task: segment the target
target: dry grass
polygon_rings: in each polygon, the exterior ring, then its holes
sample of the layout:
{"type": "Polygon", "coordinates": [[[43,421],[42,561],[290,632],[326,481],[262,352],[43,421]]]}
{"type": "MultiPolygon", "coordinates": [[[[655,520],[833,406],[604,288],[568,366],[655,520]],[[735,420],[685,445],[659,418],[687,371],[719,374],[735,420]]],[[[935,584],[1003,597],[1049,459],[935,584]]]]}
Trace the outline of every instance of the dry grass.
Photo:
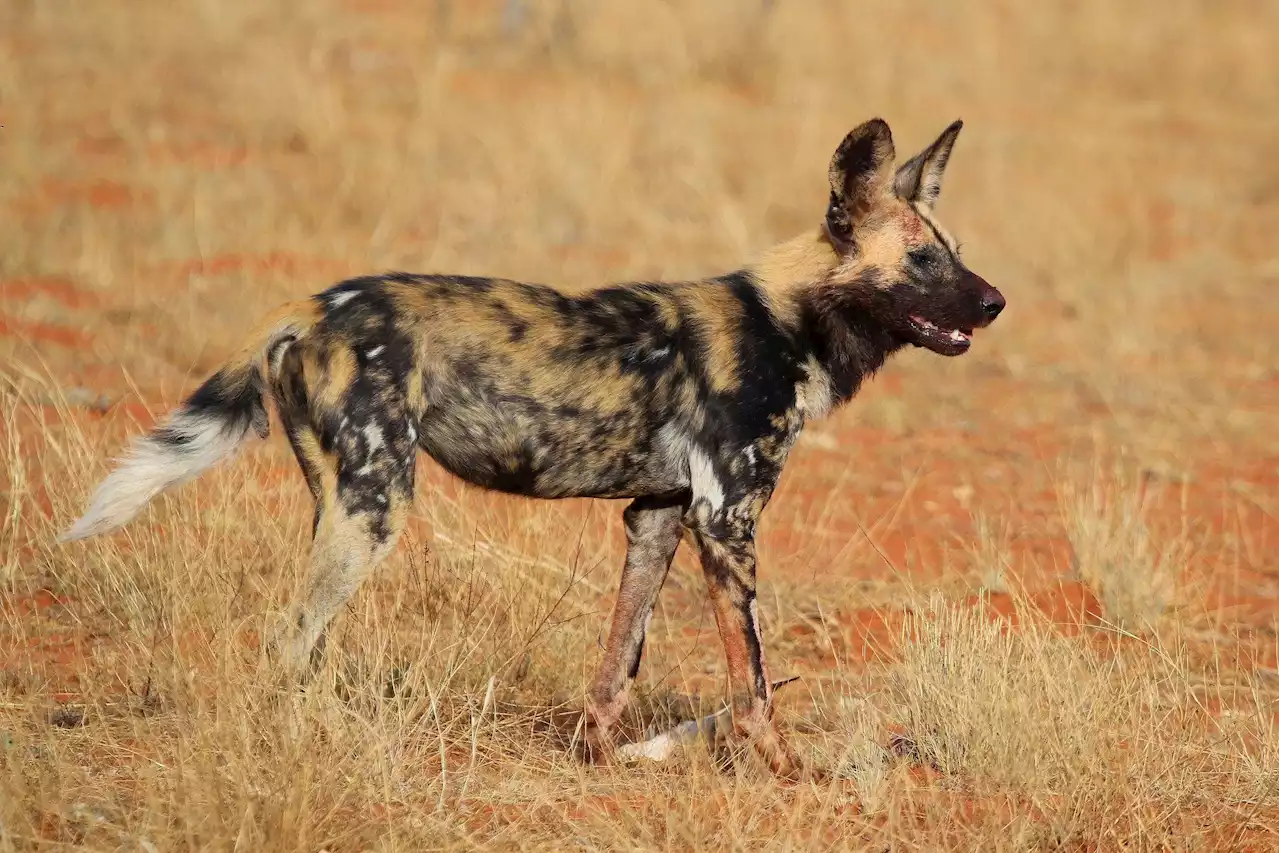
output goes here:
{"type": "Polygon", "coordinates": [[[1157,537],[1147,523],[1146,484],[1118,464],[1111,476],[1096,471],[1087,483],[1068,481],[1062,488],[1061,500],[1067,536],[1072,546],[1076,575],[1094,591],[1103,605],[1106,618],[1117,627],[1129,631],[1147,632],[1156,630],[1177,602],[1178,585],[1190,551],[1185,529],[1157,537]]]}
{"type": "Polygon", "coordinates": [[[1213,714],[1196,692],[1204,677],[1185,662],[1177,645],[1104,645],[1058,635],[1028,607],[1019,612],[1029,619],[1015,632],[980,606],[957,606],[934,598],[927,609],[908,620],[902,661],[891,674],[891,700],[906,728],[901,748],[965,790],[1004,792],[1039,817],[1037,830],[1047,843],[1108,849],[1134,845],[1145,848],[1213,849],[1224,842],[1219,822],[1225,808],[1247,813],[1273,802],[1277,785],[1275,734],[1266,693],[1259,684],[1243,685],[1241,705],[1230,715],[1213,714]],[[1241,745],[1266,732],[1256,754],[1241,745]]]}
{"type": "MultiPolygon", "coordinates": [[[[428,12],[391,0],[230,7],[196,0],[115,7],[42,1],[0,4],[0,554],[0,850],[839,849],[1268,849],[1277,845],[1276,526],[1276,8],[1255,3],[825,4],[539,4],[504,32],[500,2],[438,3],[428,12]],[[804,676],[783,692],[780,713],[801,749],[843,777],[821,787],[779,785],[752,763],[697,749],[667,767],[583,769],[567,755],[622,560],[617,505],[536,505],[461,489],[423,461],[419,506],[406,542],[339,620],[322,680],[308,693],[278,693],[257,649],[301,578],[310,516],[307,493],[279,434],[231,466],[160,500],[126,532],[67,549],[51,543],[124,438],[191,389],[265,310],[350,272],[398,267],[589,283],[607,279],[714,274],[811,224],[824,207],[825,161],[843,132],[874,113],[890,120],[903,154],[965,117],[940,210],[973,265],[1008,295],[1011,308],[962,360],[903,354],[846,411],[807,433],[762,526],[762,614],[775,677],[804,676]]],[[[682,552],[655,620],[629,727],[633,733],[718,706],[724,671],[696,564],[682,552]]]]}

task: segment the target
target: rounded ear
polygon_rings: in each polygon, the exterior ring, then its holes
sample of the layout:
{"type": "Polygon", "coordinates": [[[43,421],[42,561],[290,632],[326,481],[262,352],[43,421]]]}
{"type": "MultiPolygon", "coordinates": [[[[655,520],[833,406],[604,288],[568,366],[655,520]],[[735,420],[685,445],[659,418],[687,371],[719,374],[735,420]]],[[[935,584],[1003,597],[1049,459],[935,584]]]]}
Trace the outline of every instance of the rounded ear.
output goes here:
{"type": "Polygon", "coordinates": [[[963,124],[962,120],[956,120],[942,132],[935,142],[905,163],[898,169],[894,179],[894,188],[897,195],[908,202],[920,203],[929,208],[933,207],[940,193],[942,178],[954,145],[963,124]]]}
{"type": "Polygon", "coordinates": [[[890,127],[883,119],[875,118],[860,125],[847,135],[834,153],[829,169],[831,200],[827,215],[827,231],[837,244],[846,245],[851,242],[853,229],[891,184],[894,148],[890,127]]]}

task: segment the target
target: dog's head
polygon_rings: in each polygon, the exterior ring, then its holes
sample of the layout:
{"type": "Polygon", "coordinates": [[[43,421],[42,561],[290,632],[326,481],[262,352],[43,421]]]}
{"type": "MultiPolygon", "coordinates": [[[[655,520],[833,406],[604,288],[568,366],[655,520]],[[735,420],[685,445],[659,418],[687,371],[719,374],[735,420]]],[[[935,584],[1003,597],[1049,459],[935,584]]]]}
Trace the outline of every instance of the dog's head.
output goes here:
{"type": "Polygon", "coordinates": [[[831,193],[825,224],[827,235],[842,261],[827,285],[840,293],[838,301],[870,316],[896,343],[913,344],[951,357],[968,351],[974,330],[991,324],[1005,306],[1004,296],[963,264],[955,242],[934,218],[933,209],[940,193],[942,177],[962,123],[956,120],[928,147],[895,169],[894,145],[888,124],[875,118],[852,130],[836,150],[829,169],[831,193]]]}

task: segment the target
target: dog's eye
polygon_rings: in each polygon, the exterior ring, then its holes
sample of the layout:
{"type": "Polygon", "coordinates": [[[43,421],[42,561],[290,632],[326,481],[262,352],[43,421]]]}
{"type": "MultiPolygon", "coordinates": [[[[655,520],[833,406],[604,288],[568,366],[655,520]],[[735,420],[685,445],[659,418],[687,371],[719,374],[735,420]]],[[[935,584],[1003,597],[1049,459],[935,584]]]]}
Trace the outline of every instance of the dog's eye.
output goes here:
{"type": "Polygon", "coordinates": [[[928,247],[915,248],[908,252],[908,259],[913,266],[920,269],[927,269],[935,264],[937,260],[936,254],[928,247]]]}

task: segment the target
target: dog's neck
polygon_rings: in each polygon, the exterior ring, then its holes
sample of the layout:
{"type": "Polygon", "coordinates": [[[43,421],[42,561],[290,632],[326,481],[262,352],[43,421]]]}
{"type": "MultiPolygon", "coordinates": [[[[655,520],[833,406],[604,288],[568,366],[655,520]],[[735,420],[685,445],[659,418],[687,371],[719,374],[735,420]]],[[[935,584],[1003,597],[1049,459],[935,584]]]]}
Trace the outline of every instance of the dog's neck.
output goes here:
{"type": "Polygon", "coordinates": [[[801,307],[797,338],[805,342],[817,363],[826,373],[830,380],[833,403],[839,405],[848,402],[857,392],[863,382],[881,368],[889,356],[904,346],[857,296],[855,283],[838,285],[822,285],[801,291],[798,296],[801,307]]]}
{"type": "Polygon", "coordinates": [[[874,291],[873,270],[868,270],[848,282],[832,283],[832,276],[846,261],[835,249],[824,229],[819,228],[770,249],[748,268],[765,295],[770,308],[780,326],[787,330],[809,359],[828,376],[833,404],[842,405],[855,395],[863,381],[880,369],[890,355],[904,345],[875,313],[866,297],[874,291]]]}

